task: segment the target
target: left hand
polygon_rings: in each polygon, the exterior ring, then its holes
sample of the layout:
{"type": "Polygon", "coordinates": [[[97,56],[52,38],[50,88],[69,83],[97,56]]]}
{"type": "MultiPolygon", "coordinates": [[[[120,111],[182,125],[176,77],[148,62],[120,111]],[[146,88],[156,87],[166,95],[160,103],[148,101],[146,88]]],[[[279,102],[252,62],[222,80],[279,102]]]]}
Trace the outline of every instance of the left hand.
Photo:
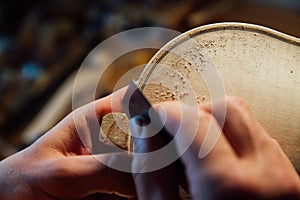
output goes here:
{"type": "Polygon", "coordinates": [[[111,163],[118,158],[113,155],[105,154],[95,155],[91,155],[91,146],[84,146],[77,130],[79,127],[81,136],[92,139],[94,135],[97,139],[99,132],[93,124],[98,123],[104,115],[112,111],[112,99],[115,107],[114,108],[121,111],[121,100],[127,88],[124,88],[111,95],[86,105],[78,109],[71,113],[58,124],[39,139],[34,144],[20,152],[0,162],[0,199],[4,199],[8,200],[13,199],[20,199],[24,200],[29,199],[81,199],[96,192],[113,193],[124,196],[135,196],[135,189],[131,174],[115,170],[101,163],[96,157],[109,158],[111,163]],[[80,118],[75,126],[75,122],[74,114],[80,118]],[[96,111],[97,121],[93,120],[92,115],[96,111]]]}

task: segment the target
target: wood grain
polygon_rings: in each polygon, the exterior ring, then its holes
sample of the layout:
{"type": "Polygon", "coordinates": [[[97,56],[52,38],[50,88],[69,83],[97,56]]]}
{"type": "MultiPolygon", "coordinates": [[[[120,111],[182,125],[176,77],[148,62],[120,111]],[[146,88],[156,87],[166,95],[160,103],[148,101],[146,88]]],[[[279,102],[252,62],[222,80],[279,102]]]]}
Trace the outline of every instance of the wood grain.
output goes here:
{"type": "Polygon", "coordinates": [[[244,99],[249,105],[258,120],[272,137],[278,141],[296,168],[300,173],[300,54],[300,40],[296,38],[284,34],[264,27],[248,24],[240,23],[221,23],[204,26],[194,29],[185,33],[171,41],[156,54],[148,64],[137,82],[147,97],[153,103],[165,100],[162,95],[156,93],[155,91],[159,90],[160,85],[169,86],[169,90],[174,93],[175,99],[188,103],[190,94],[181,95],[184,88],[189,86],[195,94],[198,103],[211,100],[211,93],[218,93],[222,95],[222,88],[216,88],[212,85],[206,85],[210,78],[209,74],[204,74],[215,66],[219,73],[224,86],[225,94],[232,96],[238,96],[244,99]],[[173,86],[177,84],[178,90],[173,86]]]}

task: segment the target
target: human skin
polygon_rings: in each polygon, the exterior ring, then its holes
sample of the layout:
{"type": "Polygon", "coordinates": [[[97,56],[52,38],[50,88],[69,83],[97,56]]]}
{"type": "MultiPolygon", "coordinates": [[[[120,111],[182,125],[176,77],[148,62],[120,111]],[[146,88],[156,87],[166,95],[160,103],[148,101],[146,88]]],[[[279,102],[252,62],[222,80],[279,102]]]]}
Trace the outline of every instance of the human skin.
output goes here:
{"type": "MultiPolygon", "coordinates": [[[[96,192],[114,193],[125,196],[135,196],[137,191],[139,199],[177,199],[177,185],[181,183],[177,178],[178,170],[174,164],[152,173],[133,174],[133,180],[131,174],[112,169],[102,164],[98,159],[108,158],[112,162],[119,157],[107,153],[103,154],[91,155],[92,149],[88,142],[83,144],[83,138],[89,138],[98,134],[97,126],[103,115],[111,112],[114,104],[114,111],[122,111],[121,103],[126,87],[114,94],[77,109],[29,147],[18,153],[0,162],[0,199],[26,199],[81,199],[96,192]],[[79,119],[75,127],[74,119],[75,114],[79,119]],[[98,115],[96,120],[91,117],[94,112],[98,115]],[[81,131],[81,136],[79,138],[78,127],[81,131]]],[[[193,142],[180,159],[185,168],[185,174],[188,181],[189,191],[193,199],[249,199],[300,198],[300,184],[299,177],[292,165],[276,141],[269,136],[255,119],[243,101],[237,98],[226,98],[226,118],[224,127],[220,128],[221,120],[217,111],[212,114],[210,103],[203,104],[197,108],[196,119],[199,125],[193,142]],[[198,154],[206,133],[209,127],[213,127],[213,131],[222,133],[212,151],[206,157],[199,159],[198,154]]],[[[191,134],[188,124],[179,132],[178,126],[182,120],[181,116],[188,117],[181,114],[180,105],[175,102],[166,102],[155,106],[160,117],[166,120],[165,126],[170,134],[176,134],[187,135],[191,134]]],[[[141,152],[152,151],[164,144],[159,137],[154,140],[135,140],[135,152],[141,152]]],[[[176,149],[181,149],[186,143],[181,136],[180,140],[175,138],[176,149]]],[[[135,135],[147,135],[147,130],[133,127],[131,131],[140,132],[135,135]]],[[[138,160],[133,159],[132,168],[137,167],[138,160]]],[[[189,107],[185,107],[188,113],[193,113],[189,107]]],[[[218,101],[213,107],[218,111],[218,101]]]]}
{"type": "Polygon", "coordinates": [[[11,200],[27,200],[38,199],[42,200],[59,199],[81,199],[92,194],[97,192],[110,193],[115,193],[124,196],[135,196],[135,189],[131,174],[112,169],[101,163],[98,159],[103,159],[108,158],[112,161],[118,158],[108,154],[91,155],[92,147],[82,143],[82,138],[89,138],[93,135],[99,135],[99,128],[96,132],[92,126],[99,122],[104,115],[112,111],[112,103],[114,106],[115,111],[121,111],[121,103],[126,87],[111,95],[84,106],[71,113],[58,124],[37,140],[34,144],[12,156],[5,159],[0,162],[0,199],[11,200]],[[76,128],[80,128],[83,137],[80,138],[76,128]],[[96,120],[91,117],[95,111],[97,118],[96,120]],[[79,118],[75,127],[75,115],[79,118]]]}
{"type": "MultiPolygon", "coordinates": [[[[193,141],[191,145],[184,153],[180,159],[185,168],[185,174],[188,182],[189,190],[192,199],[292,199],[300,199],[300,180],[298,174],[276,140],[270,137],[254,117],[244,101],[236,97],[228,97],[224,100],[217,101],[213,104],[214,112],[212,112],[212,103],[206,103],[198,106],[198,111],[192,118],[197,121],[197,126],[193,141]],[[208,155],[203,158],[199,158],[199,151],[207,133],[212,134],[220,134],[216,143],[208,155]],[[221,109],[223,105],[226,105],[226,114],[224,126],[222,128],[222,116],[221,109]]],[[[180,122],[191,115],[195,109],[175,102],[165,102],[154,106],[157,112],[163,120],[170,135],[185,135],[185,137],[174,137],[177,150],[182,149],[188,142],[184,140],[188,135],[192,137],[191,122],[194,120],[186,120],[187,123],[179,127],[180,122]]],[[[159,170],[154,173],[140,174],[134,176],[135,181],[141,182],[141,179],[153,181],[147,185],[152,185],[157,188],[169,184],[174,186],[174,179],[164,180],[161,184],[158,180],[163,178],[154,175],[160,171],[159,170]]],[[[139,199],[175,199],[172,193],[165,190],[158,190],[160,194],[145,196],[139,199]]],[[[131,120],[132,127],[132,131],[137,132],[145,132],[142,134],[147,135],[147,130],[136,125],[141,119],[131,120]]],[[[137,143],[140,147],[147,147],[151,151],[149,140],[144,140],[145,144],[137,143]]],[[[138,195],[148,189],[146,184],[143,189],[142,185],[137,190],[138,195]]],[[[143,163],[147,166],[147,161],[143,163]]]]}

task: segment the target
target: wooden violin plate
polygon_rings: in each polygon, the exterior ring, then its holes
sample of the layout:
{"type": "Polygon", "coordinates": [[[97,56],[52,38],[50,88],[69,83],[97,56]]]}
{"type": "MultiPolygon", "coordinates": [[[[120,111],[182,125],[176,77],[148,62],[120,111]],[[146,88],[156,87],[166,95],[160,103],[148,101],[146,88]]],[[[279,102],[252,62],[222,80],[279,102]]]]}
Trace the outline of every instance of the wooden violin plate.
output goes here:
{"type": "Polygon", "coordinates": [[[216,93],[221,96],[223,91],[228,96],[237,96],[245,100],[257,119],[269,134],[278,141],[298,172],[300,172],[300,39],[260,26],[242,23],[219,23],[199,27],[182,34],[168,43],[150,60],[137,82],[140,88],[152,104],[169,100],[177,100],[189,103],[191,95],[195,95],[198,104],[211,100],[212,93],[216,93]],[[210,79],[209,74],[205,74],[212,67],[216,67],[225,90],[215,91],[219,89],[207,84],[207,78],[212,85],[215,81],[210,79]],[[189,93],[186,87],[192,87],[194,94],[189,93]]]}

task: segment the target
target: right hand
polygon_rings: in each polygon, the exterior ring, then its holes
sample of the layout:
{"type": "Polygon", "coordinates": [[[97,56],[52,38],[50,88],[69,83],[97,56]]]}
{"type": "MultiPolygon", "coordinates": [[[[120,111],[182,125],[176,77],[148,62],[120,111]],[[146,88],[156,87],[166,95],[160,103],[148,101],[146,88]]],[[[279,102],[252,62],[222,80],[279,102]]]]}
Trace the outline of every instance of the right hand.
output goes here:
{"type": "MultiPolygon", "coordinates": [[[[182,156],[181,160],[185,167],[185,173],[188,180],[189,190],[193,199],[282,199],[300,199],[300,180],[298,175],[293,166],[277,142],[268,135],[259,123],[255,119],[246,105],[241,99],[234,97],[230,97],[225,100],[214,103],[214,108],[217,112],[212,113],[212,103],[206,103],[199,106],[198,111],[198,115],[193,119],[198,120],[198,125],[195,137],[191,145],[182,156]],[[220,135],[214,147],[206,157],[200,159],[198,156],[200,148],[203,143],[206,134],[220,134],[220,135]],[[222,102],[226,104],[226,115],[224,127],[221,127],[220,114],[218,110],[222,102]]],[[[165,113],[167,117],[165,125],[171,135],[179,134],[185,136],[176,141],[176,149],[182,149],[186,143],[185,138],[192,134],[188,123],[179,129],[179,124],[187,115],[182,115],[181,108],[177,102],[165,102],[155,106],[159,113],[165,113]]],[[[194,112],[188,107],[184,107],[186,113],[194,112]]]]}

